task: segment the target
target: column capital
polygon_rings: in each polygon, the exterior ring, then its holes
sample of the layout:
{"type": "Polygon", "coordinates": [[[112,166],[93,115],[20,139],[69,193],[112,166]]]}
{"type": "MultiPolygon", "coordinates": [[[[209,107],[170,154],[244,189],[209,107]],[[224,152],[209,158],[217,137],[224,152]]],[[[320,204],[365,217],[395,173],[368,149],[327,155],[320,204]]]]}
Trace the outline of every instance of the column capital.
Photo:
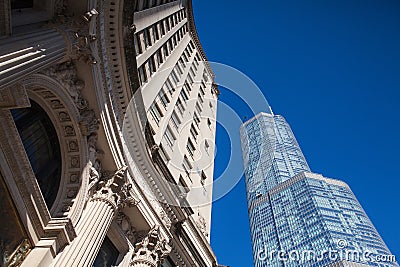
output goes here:
{"type": "Polygon", "coordinates": [[[142,240],[136,243],[134,253],[131,261],[129,266],[138,267],[156,267],[161,265],[164,259],[168,256],[172,249],[167,240],[162,237],[160,231],[160,226],[154,226],[142,240]]]}
{"type": "Polygon", "coordinates": [[[119,209],[121,209],[127,206],[133,206],[138,205],[139,201],[131,192],[132,185],[127,181],[127,167],[125,166],[116,171],[115,174],[110,178],[104,177],[97,183],[96,190],[93,195],[92,200],[98,200],[108,202],[113,207],[115,212],[119,209]]]}
{"type": "Polygon", "coordinates": [[[49,24],[50,27],[58,31],[64,38],[67,45],[67,52],[64,59],[68,61],[72,59],[73,60],[78,60],[86,62],[88,64],[97,64],[97,60],[92,53],[91,44],[97,39],[94,26],[95,22],[98,13],[94,8],[81,16],[76,17],[72,17],[61,15],[59,16],[49,24]]]}

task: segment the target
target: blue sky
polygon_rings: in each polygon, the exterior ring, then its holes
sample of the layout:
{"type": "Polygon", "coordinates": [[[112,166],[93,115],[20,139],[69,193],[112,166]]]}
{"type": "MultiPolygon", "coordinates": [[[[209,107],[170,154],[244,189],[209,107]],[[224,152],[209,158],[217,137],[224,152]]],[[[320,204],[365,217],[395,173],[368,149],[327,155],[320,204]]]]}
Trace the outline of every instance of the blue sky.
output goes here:
{"type": "MultiPolygon", "coordinates": [[[[296,136],[312,170],[325,176],[344,180],[349,184],[391,251],[400,258],[399,206],[400,126],[399,112],[400,90],[400,1],[379,0],[346,0],[302,1],[270,0],[249,2],[234,0],[228,1],[194,0],[194,10],[197,29],[204,49],[210,61],[220,62],[236,68],[247,75],[259,86],[271,105],[275,113],[285,116],[296,136]]],[[[242,178],[229,194],[214,202],[211,242],[220,263],[235,267],[253,267],[244,182],[242,178]]],[[[219,126],[217,130],[217,152],[215,173],[217,177],[227,175],[223,170],[230,164],[229,155],[240,155],[241,151],[237,149],[238,132],[224,129],[227,119],[221,109],[218,113],[219,126]]],[[[241,103],[238,97],[223,88],[220,100],[233,108],[240,118],[251,115],[250,110],[241,103]]],[[[234,164],[238,176],[241,172],[241,165],[234,164]]],[[[247,88],[239,88],[242,95],[246,95],[247,88]]]]}

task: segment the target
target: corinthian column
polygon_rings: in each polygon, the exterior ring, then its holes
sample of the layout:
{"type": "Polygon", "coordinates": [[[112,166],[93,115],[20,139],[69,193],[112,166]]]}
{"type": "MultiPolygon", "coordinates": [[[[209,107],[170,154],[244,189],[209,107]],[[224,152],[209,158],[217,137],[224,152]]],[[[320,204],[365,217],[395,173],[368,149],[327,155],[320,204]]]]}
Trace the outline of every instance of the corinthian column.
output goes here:
{"type": "Polygon", "coordinates": [[[65,39],[61,33],[54,29],[42,29],[36,32],[22,35],[18,37],[13,37],[0,40],[0,88],[8,85],[30,74],[38,71],[58,62],[62,62],[67,53],[67,44],[65,39]]]}
{"type": "Polygon", "coordinates": [[[76,229],[77,236],[69,246],[65,250],[61,256],[57,261],[55,266],[92,266],[105,237],[118,209],[127,206],[137,205],[137,201],[129,194],[130,185],[126,181],[126,167],[116,172],[113,177],[106,181],[100,181],[97,186],[97,190],[90,199],[82,217],[76,229]]]}
{"type": "Polygon", "coordinates": [[[10,85],[30,74],[37,72],[57,63],[61,63],[73,59],[82,59],[89,63],[97,63],[91,54],[90,43],[96,39],[93,28],[93,24],[98,13],[93,9],[85,14],[79,21],[75,20],[69,20],[59,21],[45,28],[3,39],[0,40],[0,89],[10,85]]]}
{"type": "Polygon", "coordinates": [[[161,266],[166,256],[170,253],[171,249],[166,240],[161,237],[160,230],[158,226],[157,226],[152,229],[149,232],[141,241],[136,244],[134,253],[131,261],[130,266],[135,267],[156,267],[161,266]]]}

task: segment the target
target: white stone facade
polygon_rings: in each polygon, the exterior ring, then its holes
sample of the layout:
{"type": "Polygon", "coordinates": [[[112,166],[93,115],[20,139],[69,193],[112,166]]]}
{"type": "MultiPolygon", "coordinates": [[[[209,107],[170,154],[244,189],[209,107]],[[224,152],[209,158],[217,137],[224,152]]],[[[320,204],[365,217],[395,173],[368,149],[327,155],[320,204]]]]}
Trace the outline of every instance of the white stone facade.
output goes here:
{"type": "Polygon", "coordinates": [[[114,0],[47,0],[17,1],[6,0],[0,7],[0,153],[1,203],[4,210],[1,215],[0,249],[4,266],[99,266],[105,264],[116,266],[154,267],[159,266],[190,266],[213,267],[218,265],[209,243],[210,234],[214,150],[218,88],[213,82],[214,76],[199,42],[194,24],[191,1],[145,0],[132,1],[114,0]]]}

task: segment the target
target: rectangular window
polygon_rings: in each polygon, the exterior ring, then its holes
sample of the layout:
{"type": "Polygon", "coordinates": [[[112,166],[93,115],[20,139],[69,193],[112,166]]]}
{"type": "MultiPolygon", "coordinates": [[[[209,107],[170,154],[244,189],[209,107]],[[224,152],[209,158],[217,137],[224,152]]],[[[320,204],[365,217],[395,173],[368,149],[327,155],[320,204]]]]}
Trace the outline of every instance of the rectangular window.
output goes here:
{"type": "Polygon", "coordinates": [[[185,67],[184,60],[183,62],[182,56],[179,60],[179,64],[178,62],[177,66],[178,64],[178,68],[181,73],[182,75],[184,71],[183,71],[185,67]]]}
{"type": "Polygon", "coordinates": [[[146,50],[149,46],[151,46],[150,32],[149,29],[145,29],[144,32],[144,38],[146,50]]]}
{"type": "Polygon", "coordinates": [[[134,44],[135,48],[136,56],[140,55],[143,51],[141,45],[141,43],[137,34],[134,34],[134,44]]]}
{"type": "Polygon", "coordinates": [[[192,54],[193,50],[190,44],[193,42],[191,41],[188,46],[189,53],[192,54]]]}
{"type": "Polygon", "coordinates": [[[175,111],[173,111],[171,116],[171,120],[173,125],[176,130],[178,130],[179,126],[181,122],[177,115],[175,111]]]}
{"type": "Polygon", "coordinates": [[[186,183],[185,182],[182,176],[180,176],[179,181],[179,188],[181,192],[182,197],[186,197],[187,194],[190,190],[186,183]]]}
{"type": "Polygon", "coordinates": [[[176,35],[175,34],[172,38],[173,45],[174,49],[177,45],[176,35]]]}
{"type": "Polygon", "coordinates": [[[189,71],[193,78],[194,76],[195,78],[195,72],[193,68],[193,65],[192,65],[189,71]]]}
{"type": "Polygon", "coordinates": [[[199,103],[200,102],[196,102],[196,103],[195,107],[199,114],[202,112],[202,109],[199,103]]]}
{"type": "Polygon", "coordinates": [[[192,75],[189,73],[188,78],[190,84],[191,86],[194,82],[192,75]]]}
{"type": "Polygon", "coordinates": [[[199,93],[198,94],[198,99],[201,104],[205,103],[204,102],[203,96],[199,93]]]}
{"type": "Polygon", "coordinates": [[[163,89],[162,88],[158,94],[158,97],[163,107],[166,109],[166,108],[169,103],[170,102],[168,97],[163,89]]]}
{"type": "Polygon", "coordinates": [[[190,171],[192,168],[192,167],[186,155],[184,155],[184,157],[182,165],[184,169],[187,176],[190,180],[190,171]]]}
{"type": "Polygon", "coordinates": [[[205,141],[205,150],[209,155],[210,145],[206,139],[205,141]]]}
{"type": "Polygon", "coordinates": [[[148,61],[149,69],[150,73],[150,76],[152,76],[152,75],[156,70],[155,64],[154,55],[150,57],[148,61]]]}
{"type": "Polygon", "coordinates": [[[168,156],[167,152],[164,149],[160,143],[159,149],[159,153],[161,157],[165,164],[166,163],[170,160],[169,154],[168,156]]]}
{"type": "Polygon", "coordinates": [[[157,56],[158,64],[161,65],[164,61],[161,50],[160,48],[157,52],[157,56]]]}
{"type": "Polygon", "coordinates": [[[185,103],[188,99],[189,99],[189,98],[186,92],[184,92],[186,91],[182,89],[180,93],[181,96],[185,103]]]}
{"type": "Polygon", "coordinates": [[[203,88],[203,92],[205,87],[206,89],[206,85],[203,79],[201,83],[201,84],[203,88]]]}
{"type": "Polygon", "coordinates": [[[164,36],[166,32],[165,31],[165,26],[163,22],[160,23],[161,35],[164,36]]]}
{"type": "Polygon", "coordinates": [[[185,107],[184,107],[182,102],[181,99],[178,99],[176,105],[178,110],[182,117],[184,112],[185,111],[185,107]]]}
{"type": "Polygon", "coordinates": [[[174,91],[175,93],[175,88],[172,84],[169,78],[168,77],[165,83],[165,84],[167,91],[170,93],[171,97],[174,91]]]}
{"type": "Polygon", "coordinates": [[[164,44],[162,48],[165,56],[166,57],[168,57],[169,53],[167,46],[167,44],[165,44],[165,46],[164,44]]]}
{"type": "Polygon", "coordinates": [[[193,124],[192,123],[190,130],[191,135],[194,141],[195,140],[197,142],[198,131],[196,130],[193,124]]]}
{"type": "Polygon", "coordinates": [[[205,85],[203,81],[202,84],[200,87],[200,91],[203,97],[205,94],[205,93],[204,89],[205,85]]]}
{"type": "Polygon", "coordinates": [[[195,57],[193,67],[196,72],[197,72],[199,63],[198,62],[198,61],[195,57]]]}
{"type": "Polygon", "coordinates": [[[205,81],[206,82],[208,82],[209,78],[208,79],[208,74],[205,72],[204,71],[203,78],[205,81]]]}
{"type": "MultiPolygon", "coordinates": [[[[184,62],[189,62],[189,60],[188,60],[188,56],[186,55],[186,53],[183,54],[183,59],[184,59],[184,62]]],[[[185,51],[186,52],[186,51],[185,51]]]]}
{"type": "Polygon", "coordinates": [[[192,159],[193,159],[194,156],[194,152],[196,149],[193,143],[190,139],[189,137],[187,143],[186,148],[187,150],[192,159]]]}
{"type": "Polygon", "coordinates": [[[192,49],[195,49],[195,45],[194,45],[193,41],[189,41],[191,42],[189,44],[192,49]]]}
{"type": "Polygon", "coordinates": [[[184,88],[184,90],[185,88],[188,93],[191,92],[192,88],[187,81],[185,81],[184,88]]]}
{"type": "Polygon", "coordinates": [[[159,39],[159,34],[158,30],[157,25],[154,25],[152,28],[153,33],[153,37],[154,41],[160,40],[159,39]]]}
{"type": "Polygon", "coordinates": [[[179,79],[175,71],[176,70],[172,70],[171,74],[172,78],[176,85],[177,83],[178,85],[179,79]]]}
{"type": "Polygon", "coordinates": [[[200,119],[195,110],[193,118],[194,122],[195,123],[197,127],[199,127],[200,119]]]}
{"type": "Polygon", "coordinates": [[[140,68],[139,66],[138,72],[139,70],[139,77],[141,85],[142,85],[147,82],[147,76],[146,72],[144,68],[144,66],[143,64],[140,68]]]}
{"type": "Polygon", "coordinates": [[[207,177],[204,172],[203,170],[201,173],[201,183],[203,186],[205,182],[207,178],[207,177]]]}
{"type": "Polygon", "coordinates": [[[164,134],[165,139],[167,143],[170,147],[172,147],[176,139],[176,138],[171,129],[168,125],[164,134]]]}
{"type": "Polygon", "coordinates": [[[157,125],[159,125],[159,123],[163,115],[159,107],[155,102],[151,107],[150,110],[150,112],[154,120],[156,121],[157,125]]]}

